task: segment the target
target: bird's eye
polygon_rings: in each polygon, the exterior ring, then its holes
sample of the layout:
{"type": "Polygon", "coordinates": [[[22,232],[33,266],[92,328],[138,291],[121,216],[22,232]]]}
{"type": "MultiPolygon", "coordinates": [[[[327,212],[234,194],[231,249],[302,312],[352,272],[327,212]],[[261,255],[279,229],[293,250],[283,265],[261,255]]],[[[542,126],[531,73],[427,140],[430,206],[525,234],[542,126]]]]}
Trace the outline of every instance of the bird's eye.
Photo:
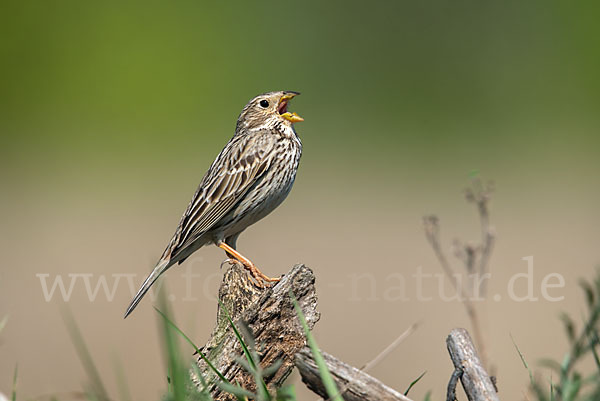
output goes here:
{"type": "Polygon", "coordinates": [[[261,107],[266,108],[269,106],[269,102],[268,101],[263,99],[264,100],[261,100],[259,104],[260,104],[261,107]]]}

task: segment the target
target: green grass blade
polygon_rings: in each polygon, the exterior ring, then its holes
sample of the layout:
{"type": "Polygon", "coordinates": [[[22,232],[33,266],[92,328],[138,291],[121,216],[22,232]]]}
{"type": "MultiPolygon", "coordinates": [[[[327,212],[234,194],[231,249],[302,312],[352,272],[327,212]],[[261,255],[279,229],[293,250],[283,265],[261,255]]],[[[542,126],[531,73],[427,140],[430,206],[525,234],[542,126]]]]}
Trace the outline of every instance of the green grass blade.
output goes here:
{"type": "Polygon", "coordinates": [[[295,401],[297,400],[294,387],[292,386],[286,386],[277,390],[276,399],[276,401],[295,401]]]}
{"type": "Polygon", "coordinates": [[[418,382],[419,382],[422,377],[428,372],[426,371],[425,371],[420,375],[412,382],[410,384],[404,393],[405,396],[407,396],[412,387],[418,382]]]}
{"type": "Polygon", "coordinates": [[[6,315],[0,322],[0,332],[2,332],[2,331],[6,325],[8,321],[8,315],[6,315]]]}
{"type": "Polygon", "coordinates": [[[68,310],[64,309],[63,312],[63,319],[71,337],[71,339],[78,355],[85,371],[89,378],[93,395],[100,401],[109,401],[108,393],[101,379],[99,372],[96,367],[82,335],[73,317],[68,310]]]}
{"type": "Polygon", "coordinates": [[[524,356],[521,352],[514,339],[511,333],[510,337],[513,344],[518,353],[519,356],[524,366],[527,370],[529,375],[530,382],[533,386],[535,384],[535,380],[534,379],[533,374],[526,361],[524,356]]]}
{"type": "Polygon", "coordinates": [[[230,316],[229,312],[223,303],[219,299],[219,303],[223,309],[226,317],[236,336],[242,347],[244,353],[248,362],[253,369],[256,369],[256,365],[252,357],[248,348],[241,335],[230,316]]]}
{"type": "Polygon", "coordinates": [[[574,374],[572,379],[567,381],[564,386],[562,397],[564,401],[574,401],[579,393],[581,386],[581,378],[578,374],[574,374]]]}
{"type": "Polygon", "coordinates": [[[193,347],[195,351],[207,364],[212,371],[223,381],[229,383],[229,382],[224,376],[208,359],[200,350],[191,339],[170,320],[167,315],[157,308],[155,306],[154,308],[171,327],[176,330],[176,332],[180,335],[193,347]]]}
{"type": "Polygon", "coordinates": [[[18,365],[15,365],[15,371],[14,369],[13,379],[12,390],[11,399],[12,401],[16,401],[16,393],[17,385],[18,369],[18,365]]]}
{"type": "Polygon", "coordinates": [[[120,401],[133,401],[131,395],[129,385],[122,365],[119,359],[115,357],[114,361],[116,378],[118,391],[119,391],[120,401]]]}
{"type": "MultiPolygon", "coordinates": [[[[244,338],[234,323],[225,305],[219,300],[219,304],[223,311],[236,337],[242,348],[249,366],[245,368],[255,377],[258,394],[258,400],[266,400],[270,399],[269,393],[266,385],[263,379],[260,363],[256,355],[256,359],[248,347],[244,338]]],[[[252,340],[248,342],[254,343],[254,339],[250,337],[252,336],[248,327],[245,334],[252,340]]]]}
{"type": "Polygon", "coordinates": [[[563,323],[564,329],[570,344],[574,345],[577,339],[576,336],[575,324],[569,315],[564,312],[560,314],[560,319],[563,323]]]}
{"type": "Polygon", "coordinates": [[[596,349],[596,346],[600,344],[600,339],[598,335],[598,331],[596,330],[592,330],[589,335],[590,337],[590,348],[598,371],[600,371],[600,358],[596,349]]]}
{"type": "Polygon", "coordinates": [[[303,313],[292,291],[290,289],[290,296],[293,302],[297,314],[306,336],[308,344],[311,350],[320,373],[321,379],[330,399],[336,401],[343,401],[336,384],[332,376],[327,367],[323,357],[319,349],[318,345],[309,328],[303,313]]]}
{"type": "Polygon", "coordinates": [[[227,383],[219,383],[218,385],[222,390],[235,396],[239,399],[256,399],[257,395],[243,388],[238,385],[234,385],[227,383]]]}
{"type": "Polygon", "coordinates": [[[593,286],[587,281],[583,279],[579,279],[579,284],[582,289],[584,293],[587,305],[590,309],[593,309],[596,301],[593,286]]]}
{"type": "Polygon", "coordinates": [[[538,364],[543,367],[549,368],[550,370],[560,374],[562,368],[561,364],[554,360],[547,358],[543,358],[538,361],[538,364]]]}
{"type": "Polygon", "coordinates": [[[257,387],[258,401],[271,399],[268,389],[264,380],[265,373],[260,364],[260,359],[256,350],[256,343],[251,330],[249,326],[242,321],[240,321],[239,331],[250,353],[251,358],[254,362],[254,368],[250,367],[245,369],[253,374],[257,387]]]}
{"type": "MultiPolygon", "coordinates": [[[[186,372],[181,361],[178,344],[174,335],[176,324],[169,324],[172,319],[162,319],[162,329],[164,345],[164,350],[167,362],[167,365],[169,394],[172,400],[177,401],[186,401],[187,397],[186,392],[186,372]]],[[[162,296],[158,299],[162,309],[166,311],[163,315],[169,316],[168,308],[165,297],[162,296]]]]}
{"type": "Polygon", "coordinates": [[[205,399],[207,399],[211,400],[210,395],[208,391],[208,386],[206,381],[202,373],[198,367],[195,363],[191,364],[193,372],[199,380],[202,386],[202,390],[199,390],[200,394],[204,396],[205,399]]]}
{"type": "Polygon", "coordinates": [[[266,368],[264,368],[262,372],[264,377],[269,377],[276,373],[282,365],[283,361],[282,359],[278,359],[272,364],[266,368]]]}
{"type": "Polygon", "coordinates": [[[248,363],[245,369],[254,376],[257,389],[258,400],[268,400],[271,398],[269,394],[268,389],[264,380],[262,370],[258,356],[255,351],[252,350],[248,347],[248,343],[255,350],[256,346],[250,328],[246,326],[241,321],[241,329],[237,328],[232,320],[226,307],[221,302],[221,305],[230,325],[242,347],[248,363]]]}

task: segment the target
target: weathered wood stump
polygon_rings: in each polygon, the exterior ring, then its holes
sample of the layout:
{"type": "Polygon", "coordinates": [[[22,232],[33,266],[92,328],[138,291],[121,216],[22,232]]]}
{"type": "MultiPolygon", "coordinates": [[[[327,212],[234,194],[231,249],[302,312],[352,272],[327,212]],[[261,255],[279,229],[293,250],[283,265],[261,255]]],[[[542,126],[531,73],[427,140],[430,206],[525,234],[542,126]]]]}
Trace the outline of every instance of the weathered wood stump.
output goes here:
{"type": "MultiPolygon", "coordinates": [[[[211,362],[230,382],[239,384],[252,392],[256,389],[254,378],[236,361],[243,354],[242,348],[230,325],[227,313],[235,323],[245,322],[254,337],[262,367],[267,367],[280,359],[281,365],[275,374],[265,379],[268,388],[273,391],[281,386],[294,367],[294,355],[306,345],[305,336],[295,311],[290,292],[294,294],[302,310],[311,329],[320,317],[317,307],[317,298],[314,284],[315,280],[313,272],[302,264],[294,266],[274,287],[258,288],[241,265],[233,265],[226,272],[219,290],[219,302],[216,326],[208,342],[200,350],[211,362]]],[[[234,396],[221,391],[216,385],[218,378],[200,356],[196,362],[200,372],[209,384],[211,394],[215,400],[233,400],[234,396]]],[[[203,385],[193,371],[191,376],[199,389],[203,385]]]]}

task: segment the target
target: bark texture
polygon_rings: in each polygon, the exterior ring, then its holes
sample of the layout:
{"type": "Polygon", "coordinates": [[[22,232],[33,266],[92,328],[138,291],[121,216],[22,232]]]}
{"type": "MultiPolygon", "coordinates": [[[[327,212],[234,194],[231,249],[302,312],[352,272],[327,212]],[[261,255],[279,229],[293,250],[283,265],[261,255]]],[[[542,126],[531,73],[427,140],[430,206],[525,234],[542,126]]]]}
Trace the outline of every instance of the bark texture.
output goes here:
{"type": "MultiPolygon", "coordinates": [[[[409,398],[382,383],[378,380],[356,368],[349,365],[324,352],[322,352],[326,364],[334,379],[343,399],[347,401],[411,401],[409,398]]],[[[319,371],[310,349],[305,346],[296,356],[296,365],[300,372],[303,381],[311,390],[325,399],[329,398],[320,377],[319,371]]]]}
{"type": "Polygon", "coordinates": [[[461,328],[457,328],[452,330],[446,341],[448,350],[453,363],[456,370],[461,372],[460,379],[465,392],[469,401],[499,401],[495,386],[487,373],[484,369],[467,330],[461,328]]]}
{"type": "MultiPolygon", "coordinates": [[[[222,374],[232,383],[238,383],[243,387],[251,391],[256,390],[254,378],[236,361],[243,356],[242,348],[227,318],[228,313],[238,328],[245,323],[254,337],[262,367],[266,368],[278,360],[283,362],[275,374],[265,380],[269,390],[275,391],[290,374],[294,366],[294,355],[306,345],[305,336],[295,311],[290,292],[294,294],[302,310],[311,329],[320,317],[317,307],[317,298],[314,284],[315,280],[313,272],[303,264],[295,265],[276,285],[265,288],[258,288],[241,265],[232,265],[225,274],[219,290],[219,302],[216,326],[208,342],[200,350],[222,374]]],[[[215,400],[229,400],[234,399],[232,395],[224,393],[214,384],[219,378],[199,356],[197,363],[199,370],[210,385],[211,393],[215,400]]],[[[199,378],[192,372],[192,376],[197,386],[202,387],[199,378]]]]}

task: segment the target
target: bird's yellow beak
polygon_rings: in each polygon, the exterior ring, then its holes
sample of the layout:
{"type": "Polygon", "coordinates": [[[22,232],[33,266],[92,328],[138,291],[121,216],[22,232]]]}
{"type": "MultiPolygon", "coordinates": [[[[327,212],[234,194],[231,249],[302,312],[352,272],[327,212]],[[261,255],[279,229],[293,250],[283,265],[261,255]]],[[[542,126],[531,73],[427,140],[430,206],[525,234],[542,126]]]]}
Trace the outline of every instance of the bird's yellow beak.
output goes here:
{"type": "Polygon", "coordinates": [[[298,122],[304,121],[304,119],[294,112],[288,112],[287,110],[288,102],[294,97],[300,93],[294,92],[286,92],[281,98],[278,107],[278,113],[285,119],[293,123],[298,122]]]}
{"type": "Polygon", "coordinates": [[[289,121],[293,123],[297,122],[301,122],[305,120],[304,119],[294,112],[290,113],[291,112],[287,112],[283,114],[282,113],[282,117],[289,121]]]}

